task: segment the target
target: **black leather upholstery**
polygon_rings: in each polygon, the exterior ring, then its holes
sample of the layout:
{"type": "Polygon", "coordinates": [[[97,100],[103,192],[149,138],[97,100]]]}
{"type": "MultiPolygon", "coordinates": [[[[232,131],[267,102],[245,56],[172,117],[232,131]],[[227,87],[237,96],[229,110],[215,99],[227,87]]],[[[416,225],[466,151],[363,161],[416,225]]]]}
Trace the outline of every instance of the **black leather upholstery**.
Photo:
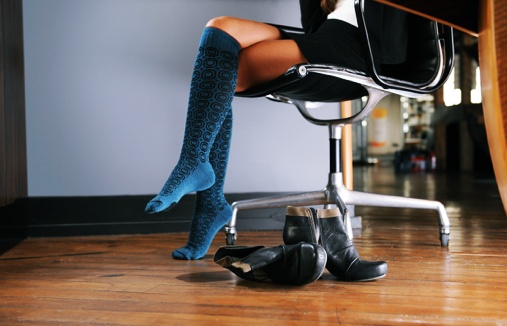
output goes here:
{"type": "Polygon", "coordinates": [[[409,22],[409,40],[407,54],[407,62],[399,65],[382,65],[381,70],[382,78],[401,84],[405,84],[417,87],[422,87],[426,85],[434,79],[437,71],[437,67],[441,64],[438,52],[437,53],[439,38],[437,33],[438,24],[416,16],[411,16],[409,22]]]}
{"type": "MultiPolygon", "coordinates": [[[[274,94],[281,95],[292,99],[317,102],[337,102],[355,99],[367,95],[366,90],[359,84],[331,76],[323,75],[314,73],[310,73],[305,76],[300,76],[297,72],[297,65],[285,74],[267,83],[253,87],[241,93],[236,93],[236,96],[243,97],[259,97],[274,94]]],[[[355,72],[358,74],[367,75],[363,72],[355,72]]]]}

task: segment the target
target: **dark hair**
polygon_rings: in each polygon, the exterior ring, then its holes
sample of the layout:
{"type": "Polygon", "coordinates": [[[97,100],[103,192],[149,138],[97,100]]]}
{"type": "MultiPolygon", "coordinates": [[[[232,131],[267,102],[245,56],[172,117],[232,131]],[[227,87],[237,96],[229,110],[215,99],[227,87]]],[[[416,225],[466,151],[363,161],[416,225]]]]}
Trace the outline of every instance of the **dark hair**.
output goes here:
{"type": "Polygon", "coordinates": [[[335,10],[336,4],[338,0],[321,0],[321,7],[326,14],[328,14],[335,10]]]}

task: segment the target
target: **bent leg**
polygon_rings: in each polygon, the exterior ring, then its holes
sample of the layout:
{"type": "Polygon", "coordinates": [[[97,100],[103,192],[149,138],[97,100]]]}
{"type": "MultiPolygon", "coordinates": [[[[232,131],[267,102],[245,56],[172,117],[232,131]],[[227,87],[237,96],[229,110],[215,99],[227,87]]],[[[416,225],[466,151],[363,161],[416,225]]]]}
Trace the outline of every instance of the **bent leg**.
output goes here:
{"type": "Polygon", "coordinates": [[[174,250],[172,254],[173,258],[178,259],[192,260],[202,258],[207,252],[215,236],[231,218],[232,214],[232,209],[230,205],[226,200],[224,196],[224,186],[227,169],[233,122],[232,109],[224,121],[220,130],[217,135],[209,156],[209,160],[215,173],[216,179],[212,187],[203,191],[196,192],[196,202],[187,243],[184,247],[174,250]]]}
{"type": "Polygon", "coordinates": [[[232,121],[231,103],[234,90],[245,88],[274,78],[283,73],[292,65],[306,61],[300,52],[295,42],[291,40],[280,40],[281,35],[277,28],[263,23],[226,17],[211,20],[203,34],[225,34],[216,37],[226,42],[218,42],[214,36],[211,43],[201,44],[193,76],[182,155],[178,163],[161,191],[145,208],[149,214],[169,209],[176,204],[183,195],[192,191],[197,191],[196,209],[192,221],[192,227],[187,245],[173,252],[173,257],[177,259],[199,259],[206,253],[216,233],[231,217],[231,208],[223,196],[223,184],[226,171],[232,121]],[[217,75],[220,79],[226,77],[227,81],[215,80],[217,75]],[[226,57],[217,61],[217,55],[226,57]],[[235,80],[242,83],[237,88],[235,80]],[[215,149],[210,148],[209,144],[214,144],[215,149]],[[214,102],[216,98],[220,99],[220,103],[214,102]]]}
{"type": "Polygon", "coordinates": [[[145,209],[146,213],[156,213],[172,208],[186,193],[208,189],[215,183],[215,173],[209,161],[209,153],[223,122],[231,110],[231,104],[234,93],[237,77],[239,45],[236,40],[226,33],[218,29],[212,28],[206,28],[202,35],[198,54],[195,62],[191,85],[184,138],[179,160],[159,194],[149,202],[145,209]]]}
{"type": "Polygon", "coordinates": [[[212,27],[220,29],[230,35],[237,40],[241,47],[239,59],[238,82],[237,80],[236,91],[242,91],[256,85],[273,79],[284,73],[295,64],[308,62],[299,49],[295,41],[288,39],[281,39],[281,33],[276,27],[263,23],[244,19],[224,16],[213,19],[208,22],[207,27],[212,27]]]}
{"type": "Polygon", "coordinates": [[[220,17],[210,21],[203,32],[192,79],[184,141],[179,161],[160,192],[147,206],[145,210],[149,214],[171,209],[187,192],[205,190],[214,184],[215,174],[208,161],[209,151],[225,117],[231,109],[231,103],[236,87],[238,69],[239,53],[242,48],[267,40],[280,38],[280,32],[275,28],[269,25],[253,21],[228,17],[220,17]]]}

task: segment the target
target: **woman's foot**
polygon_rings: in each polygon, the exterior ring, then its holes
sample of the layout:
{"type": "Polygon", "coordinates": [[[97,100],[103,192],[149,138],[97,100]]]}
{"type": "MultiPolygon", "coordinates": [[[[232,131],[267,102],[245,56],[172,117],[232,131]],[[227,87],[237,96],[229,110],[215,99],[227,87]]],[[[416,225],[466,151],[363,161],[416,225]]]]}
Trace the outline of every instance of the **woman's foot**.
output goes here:
{"type": "Polygon", "coordinates": [[[202,199],[198,195],[196,209],[192,221],[188,242],[184,247],[174,250],[171,256],[175,259],[186,260],[192,260],[201,259],[207,252],[215,236],[224,226],[230,219],[232,215],[232,207],[223,199],[214,202],[207,200],[211,198],[202,199]]]}
{"type": "Polygon", "coordinates": [[[183,196],[191,192],[200,191],[210,188],[215,182],[215,175],[212,166],[208,161],[204,163],[199,163],[193,168],[187,164],[178,163],[163,187],[159,194],[150,201],[145,208],[145,212],[151,214],[161,212],[169,209],[176,205],[183,196]]]}

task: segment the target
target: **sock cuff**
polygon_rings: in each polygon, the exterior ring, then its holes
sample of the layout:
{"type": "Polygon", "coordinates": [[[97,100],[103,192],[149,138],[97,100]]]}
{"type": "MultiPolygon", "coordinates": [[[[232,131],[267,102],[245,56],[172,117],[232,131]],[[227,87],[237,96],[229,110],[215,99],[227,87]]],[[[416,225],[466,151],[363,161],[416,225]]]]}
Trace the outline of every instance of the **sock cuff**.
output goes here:
{"type": "Polygon", "coordinates": [[[238,41],[230,35],[222,30],[214,27],[206,27],[203,31],[201,38],[200,45],[203,46],[214,46],[230,52],[237,53],[242,49],[238,41]]]}

